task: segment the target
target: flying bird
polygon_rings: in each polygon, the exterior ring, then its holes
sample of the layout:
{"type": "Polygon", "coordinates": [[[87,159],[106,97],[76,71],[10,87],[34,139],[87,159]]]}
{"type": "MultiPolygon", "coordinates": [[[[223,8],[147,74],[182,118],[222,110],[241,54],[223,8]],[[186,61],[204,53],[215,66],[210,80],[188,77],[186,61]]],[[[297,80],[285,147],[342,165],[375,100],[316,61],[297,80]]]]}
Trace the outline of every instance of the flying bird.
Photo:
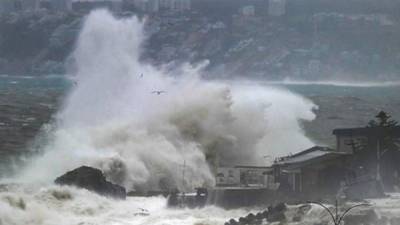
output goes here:
{"type": "Polygon", "coordinates": [[[142,78],[143,78],[143,73],[141,73],[139,77],[142,78]]]}
{"type": "Polygon", "coordinates": [[[151,93],[155,94],[160,95],[163,93],[167,93],[164,91],[154,91],[151,93]]]}

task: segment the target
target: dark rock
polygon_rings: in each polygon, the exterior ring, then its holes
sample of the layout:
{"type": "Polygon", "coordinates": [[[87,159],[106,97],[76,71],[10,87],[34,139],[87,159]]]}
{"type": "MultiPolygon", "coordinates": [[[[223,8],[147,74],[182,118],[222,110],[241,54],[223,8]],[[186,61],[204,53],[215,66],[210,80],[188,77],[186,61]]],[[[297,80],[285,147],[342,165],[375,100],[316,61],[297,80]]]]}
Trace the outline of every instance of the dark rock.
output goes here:
{"type": "Polygon", "coordinates": [[[253,222],[256,218],[254,214],[252,213],[251,213],[247,215],[247,219],[249,222],[253,222]]]}
{"type": "Polygon", "coordinates": [[[263,213],[259,212],[260,213],[257,213],[255,217],[256,217],[257,220],[262,220],[264,217],[263,213]]]}
{"type": "Polygon", "coordinates": [[[285,204],[284,203],[280,203],[274,207],[268,207],[268,210],[267,221],[270,222],[286,221],[286,217],[285,214],[284,214],[287,208],[285,204]]]}
{"type": "Polygon", "coordinates": [[[238,225],[238,222],[236,220],[232,219],[230,219],[229,222],[230,225],[238,225]]]}
{"type": "Polygon", "coordinates": [[[256,225],[261,225],[262,224],[262,220],[258,220],[258,219],[254,221],[253,224],[256,225]]]}
{"type": "Polygon", "coordinates": [[[239,224],[244,225],[248,224],[249,220],[248,222],[247,218],[244,217],[240,217],[239,220],[239,224]]]}
{"type": "Polygon", "coordinates": [[[71,185],[86,189],[97,193],[101,195],[115,198],[124,199],[126,198],[126,191],[124,187],[117,185],[107,181],[101,170],[87,166],[83,166],[71,171],[70,171],[63,175],[59,177],[55,180],[55,183],[61,185],[71,185]]]}
{"type": "Polygon", "coordinates": [[[282,212],[286,211],[287,208],[285,203],[279,203],[279,204],[275,206],[274,210],[279,211],[284,211],[282,212]]]}
{"type": "Polygon", "coordinates": [[[268,211],[266,210],[262,212],[262,217],[263,219],[267,219],[268,215],[268,211]]]}

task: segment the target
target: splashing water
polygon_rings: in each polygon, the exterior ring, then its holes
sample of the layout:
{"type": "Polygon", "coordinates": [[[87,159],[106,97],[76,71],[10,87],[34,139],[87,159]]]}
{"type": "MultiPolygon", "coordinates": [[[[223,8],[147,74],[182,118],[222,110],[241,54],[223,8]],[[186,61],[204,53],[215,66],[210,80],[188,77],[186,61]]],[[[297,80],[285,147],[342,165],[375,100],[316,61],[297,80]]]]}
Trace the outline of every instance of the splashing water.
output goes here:
{"type": "Polygon", "coordinates": [[[18,179],[27,182],[50,182],[61,174],[84,164],[101,168],[111,181],[124,185],[128,190],[177,186],[182,189],[190,189],[197,186],[211,186],[215,183],[212,168],[216,163],[228,165],[241,164],[254,164],[265,165],[265,154],[272,157],[304,149],[311,146],[312,142],[303,134],[299,120],[312,120],[315,116],[312,111],[316,106],[306,99],[284,90],[253,84],[240,85],[218,81],[204,81],[199,78],[201,67],[182,66],[180,74],[172,74],[140,62],[141,45],[145,38],[143,31],[143,23],[136,18],[116,19],[109,12],[101,10],[92,12],[86,19],[73,55],[75,77],[77,84],[66,98],[62,108],[56,116],[55,128],[50,135],[50,141],[42,145],[43,153],[35,159],[19,174],[18,179]],[[182,181],[181,172],[184,161],[189,180],[182,181]]]}
{"type": "Polygon", "coordinates": [[[55,224],[66,225],[78,224],[83,225],[107,225],[111,224],[118,225],[187,225],[199,224],[212,225],[223,224],[229,218],[248,213],[247,210],[233,210],[227,211],[213,206],[209,206],[202,209],[186,209],[178,210],[166,208],[166,200],[162,197],[140,198],[142,197],[129,198],[125,201],[118,201],[100,196],[88,191],[65,186],[64,187],[48,186],[44,188],[20,186],[2,186],[0,189],[0,223],[6,225],[10,224],[21,225],[29,224],[32,225],[53,225],[55,224]]]}

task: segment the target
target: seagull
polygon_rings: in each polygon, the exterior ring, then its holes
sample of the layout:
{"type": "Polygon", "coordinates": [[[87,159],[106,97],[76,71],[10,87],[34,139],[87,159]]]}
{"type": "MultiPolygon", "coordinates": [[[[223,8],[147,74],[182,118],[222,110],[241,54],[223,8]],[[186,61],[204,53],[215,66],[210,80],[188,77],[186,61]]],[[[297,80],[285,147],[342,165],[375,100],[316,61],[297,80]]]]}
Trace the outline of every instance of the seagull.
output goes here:
{"type": "Polygon", "coordinates": [[[164,91],[154,91],[151,93],[159,95],[163,93],[167,93],[164,91]]]}

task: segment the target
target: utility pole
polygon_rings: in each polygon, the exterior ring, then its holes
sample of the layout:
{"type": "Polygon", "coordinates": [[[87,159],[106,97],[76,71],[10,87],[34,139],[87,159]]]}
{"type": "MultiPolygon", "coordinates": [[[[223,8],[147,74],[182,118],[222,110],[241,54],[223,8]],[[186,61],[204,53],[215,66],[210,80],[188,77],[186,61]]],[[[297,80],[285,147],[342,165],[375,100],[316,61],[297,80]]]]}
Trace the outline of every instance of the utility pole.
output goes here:
{"type": "Polygon", "coordinates": [[[185,186],[185,174],[186,160],[184,159],[183,167],[182,174],[182,188],[186,187],[185,186]]]}
{"type": "Polygon", "coordinates": [[[380,166],[380,159],[381,155],[380,150],[380,141],[378,137],[377,144],[377,157],[376,172],[376,179],[379,184],[380,185],[381,185],[381,181],[380,166]]]}
{"type": "MultiPolygon", "coordinates": [[[[384,190],[384,186],[382,181],[381,172],[381,158],[387,151],[387,149],[383,149],[383,151],[382,152],[381,145],[381,137],[378,137],[377,142],[377,154],[376,171],[376,180],[381,189],[384,190]]],[[[383,141],[383,138],[382,139],[383,141]]]]}

